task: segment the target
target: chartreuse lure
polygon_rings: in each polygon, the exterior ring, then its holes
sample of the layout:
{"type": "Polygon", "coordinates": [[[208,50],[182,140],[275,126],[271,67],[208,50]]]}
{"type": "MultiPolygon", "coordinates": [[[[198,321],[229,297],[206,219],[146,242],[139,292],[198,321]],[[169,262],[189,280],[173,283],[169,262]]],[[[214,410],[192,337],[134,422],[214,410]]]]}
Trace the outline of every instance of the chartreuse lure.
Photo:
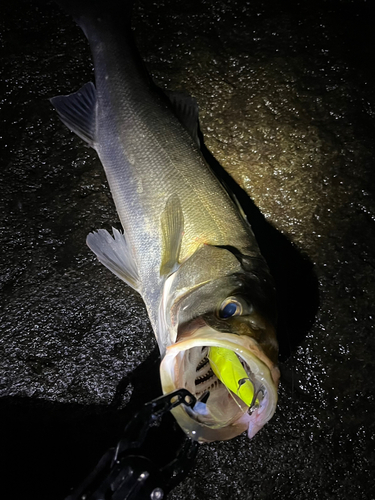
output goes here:
{"type": "MultiPolygon", "coordinates": [[[[209,353],[208,357],[212,370],[217,377],[226,387],[228,389],[238,396],[247,406],[251,407],[254,403],[254,386],[250,380],[237,355],[231,350],[219,347],[211,347],[209,353]]],[[[259,401],[255,401],[256,404],[259,401]]]]}

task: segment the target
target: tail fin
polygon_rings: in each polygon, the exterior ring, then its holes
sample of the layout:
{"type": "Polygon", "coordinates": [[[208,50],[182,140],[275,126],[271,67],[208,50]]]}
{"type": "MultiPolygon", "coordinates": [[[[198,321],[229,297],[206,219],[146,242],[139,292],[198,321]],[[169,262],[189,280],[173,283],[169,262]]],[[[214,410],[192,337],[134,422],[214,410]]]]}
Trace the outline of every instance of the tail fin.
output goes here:
{"type": "Polygon", "coordinates": [[[114,26],[130,27],[131,16],[134,0],[56,0],[56,3],[67,13],[71,15],[79,26],[85,31],[85,20],[90,20],[92,24],[105,23],[114,26]]]}

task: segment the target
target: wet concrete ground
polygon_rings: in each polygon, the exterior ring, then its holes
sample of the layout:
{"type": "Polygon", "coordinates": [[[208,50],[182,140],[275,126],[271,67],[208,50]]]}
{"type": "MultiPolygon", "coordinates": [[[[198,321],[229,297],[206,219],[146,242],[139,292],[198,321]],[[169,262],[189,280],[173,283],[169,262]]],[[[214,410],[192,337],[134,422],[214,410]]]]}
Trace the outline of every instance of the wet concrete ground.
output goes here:
{"type": "MultiPolygon", "coordinates": [[[[277,414],[251,442],[243,435],[232,441],[200,446],[197,462],[187,479],[170,494],[171,499],[268,499],[375,498],[374,367],[375,342],[373,325],[375,224],[374,145],[374,39],[368,2],[357,1],[277,2],[227,0],[222,2],[166,0],[155,4],[147,0],[136,4],[134,31],[148,68],[160,87],[185,90],[196,97],[200,107],[201,128],[208,149],[255,203],[238,190],[277,281],[280,307],[281,386],[277,414]]],[[[159,395],[156,343],[140,298],[98,263],[84,243],[88,231],[119,224],[101,166],[94,153],[60,123],[47,98],[72,92],[93,78],[87,42],[76,25],[53,4],[16,1],[4,8],[1,21],[3,94],[1,104],[1,273],[0,402],[3,487],[12,489],[12,498],[62,499],[118,438],[125,423],[143,403],[159,395]]]]}

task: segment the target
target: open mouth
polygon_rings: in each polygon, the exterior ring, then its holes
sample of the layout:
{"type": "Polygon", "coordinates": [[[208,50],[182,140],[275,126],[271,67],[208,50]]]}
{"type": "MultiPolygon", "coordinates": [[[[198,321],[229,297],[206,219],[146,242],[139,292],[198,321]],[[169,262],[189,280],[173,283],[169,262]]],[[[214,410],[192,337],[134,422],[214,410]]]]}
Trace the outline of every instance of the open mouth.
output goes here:
{"type": "MultiPolygon", "coordinates": [[[[216,390],[220,390],[221,386],[223,385],[214,373],[208,358],[209,348],[206,346],[199,348],[201,347],[192,348],[186,355],[193,354],[193,357],[198,357],[199,361],[196,365],[195,382],[194,380],[195,388],[195,395],[198,401],[204,401],[206,403],[210,394],[216,390]],[[195,356],[194,354],[194,350],[196,350],[195,356]]],[[[194,360],[191,364],[194,366],[194,360]]]]}
{"type": "Polygon", "coordinates": [[[263,360],[258,357],[260,349],[256,342],[251,337],[221,333],[207,326],[200,329],[190,338],[169,346],[161,365],[161,378],[164,393],[184,387],[198,399],[194,408],[176,408],[173,413],[181,427],[194,439],[201,441],[208,441],[229,439],[247,430],[250,438],[271,418],[276,408],[277,396],[277,380],[273,380],[271,362],[263,355],[263,360]],[[229,372],[218,366],[218,358],[212,354],[220,351],[229,355],[222,366],[229,368],[229,372]]]}

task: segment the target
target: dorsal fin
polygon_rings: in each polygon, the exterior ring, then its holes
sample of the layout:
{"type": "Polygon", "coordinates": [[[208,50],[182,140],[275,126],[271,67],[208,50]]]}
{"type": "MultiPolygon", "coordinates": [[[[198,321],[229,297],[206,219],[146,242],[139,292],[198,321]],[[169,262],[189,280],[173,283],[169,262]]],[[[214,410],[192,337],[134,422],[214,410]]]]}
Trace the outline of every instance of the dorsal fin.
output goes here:
{"type": "Polygon", "coordinates": [[[165,91],[164,92],[169,99],[175,114],[193,139],[196,144],[200,147],[200,143],[198,135],[199,127],[199,111],[197,101],[190,96],[178,91],[165,91]]]}
{"type": "Polygon", "coordinates": [[[219,180],[226,191],[236,206],[240,214],[245,221],[249,224],[246,213],[245,212],[242,206],[237,197],[233,191],[225,181],[221,179],[219,179],[219,180]]]}

